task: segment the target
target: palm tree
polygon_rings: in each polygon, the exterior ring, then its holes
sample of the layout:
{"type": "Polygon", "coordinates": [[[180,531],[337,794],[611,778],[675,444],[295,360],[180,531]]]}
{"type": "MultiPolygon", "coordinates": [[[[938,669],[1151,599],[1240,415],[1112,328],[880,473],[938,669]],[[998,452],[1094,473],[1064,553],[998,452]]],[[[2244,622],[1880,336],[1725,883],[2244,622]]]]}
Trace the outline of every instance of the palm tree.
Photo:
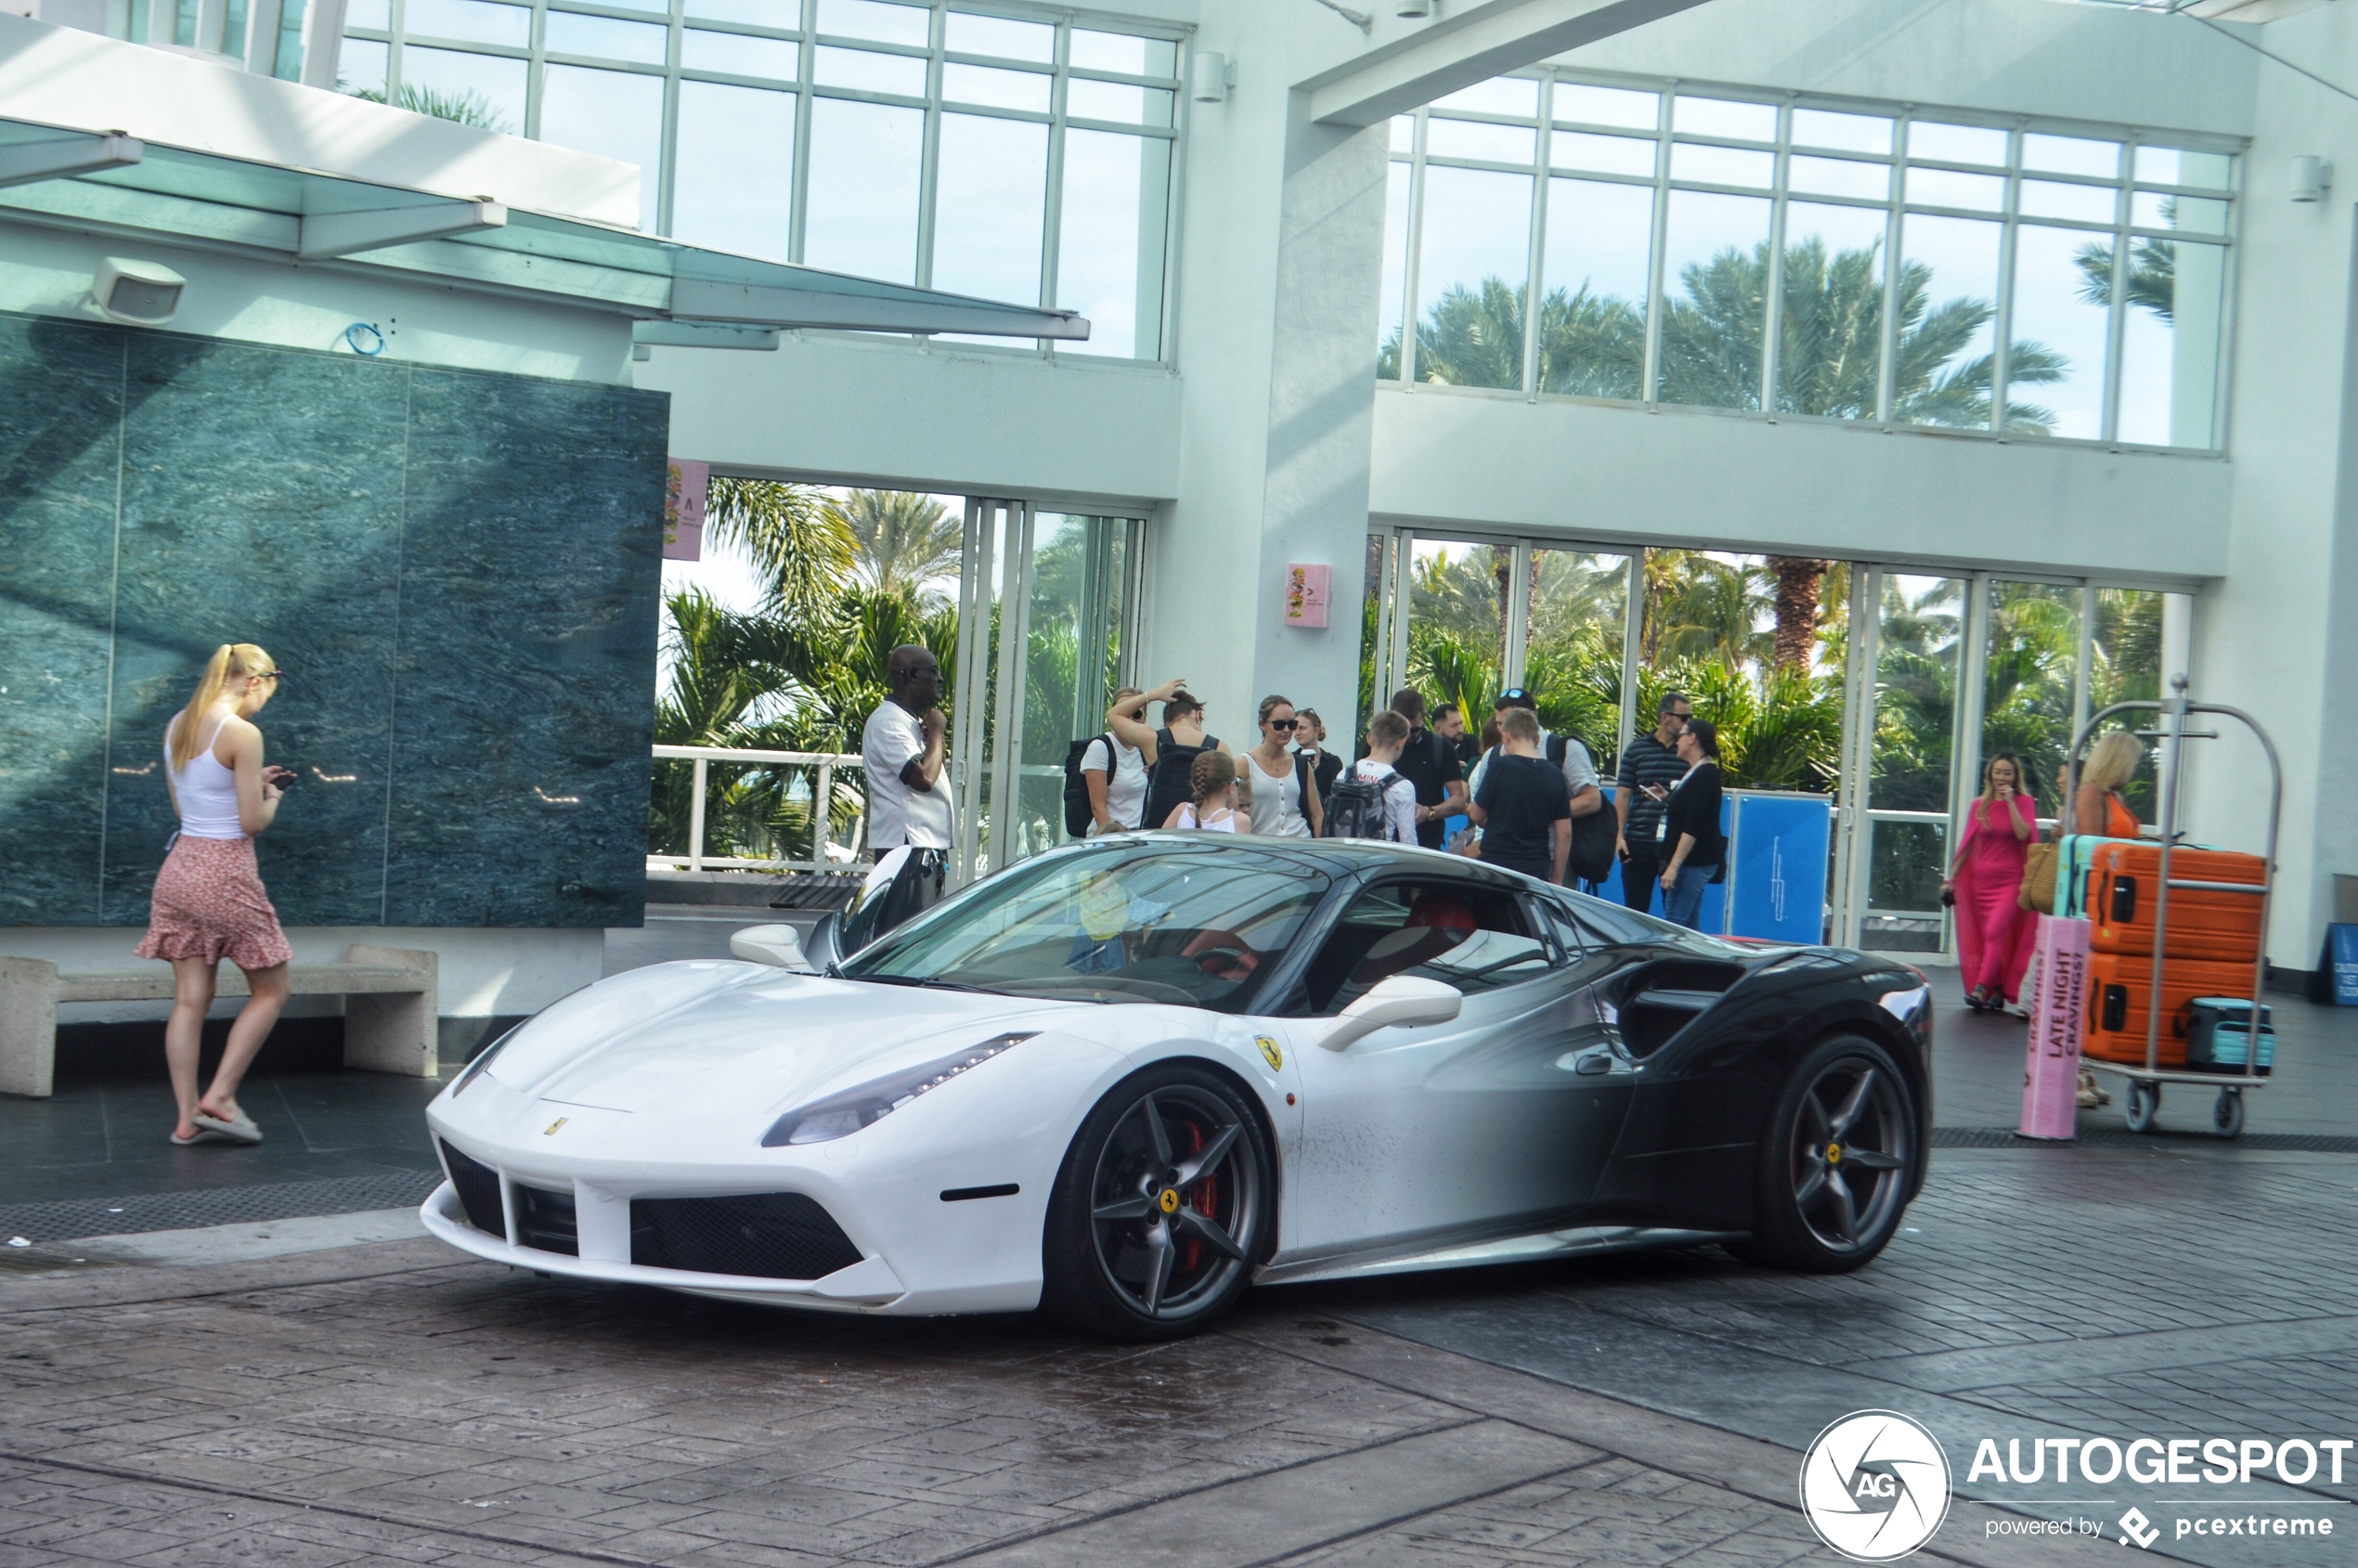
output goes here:
{"type": "Polygon", "coordinates": [[[858,577],[871,588],[921,597],[928,591],[927,585],[959,576],[963,547],[964,520],[938,500],[919,493],[855,488],[833,507],[852,536],[858,577]]]}
{"type": "Polygon", "coordinates": [[[706,522],[718,539],[743,551],[764,583],[764,609],[808,620],[834,597],[851,572],[857,545],[849,525],[819,491],[804,486],[715,475],[710,482],[706,522]]]}
{"type": "MultiPolygon", "coordinates": [[[[415,84],[404,84],[397,96],[396,106],[411,111],[481,129],[512,135],[515,127],[485,96],[473,89],[452,92],[415,84]]],[[[381,104],[388,102],[386,92],[382,88],[344,89],[348,96],[381,104]]]]}
{"type": "Polygon", "coordinates": [[[1766,568],[1774,577],[1775,628],[1774,659],[1778,668],[1807,668],[1817,649],[1820,585],[1833,562],[1815,558],[1772,555],[1766,558],[1766,568]]]}

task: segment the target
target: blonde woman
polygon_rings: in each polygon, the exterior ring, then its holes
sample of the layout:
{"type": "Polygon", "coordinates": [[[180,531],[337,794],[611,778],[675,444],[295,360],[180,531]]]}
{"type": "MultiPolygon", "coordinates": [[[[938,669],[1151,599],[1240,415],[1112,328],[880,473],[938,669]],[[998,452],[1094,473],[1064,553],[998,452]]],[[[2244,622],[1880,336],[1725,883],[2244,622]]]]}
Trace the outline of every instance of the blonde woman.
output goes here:
{"type": "Polygon", "coordinates": [[[2107,732],[2097,741],[2082,769],[2079,789],[2074,800],[2073,832],[2116,838],[2137,838],[2140,835],[2140,823],[2120,794],[2144,760],[2144,747],[2133,733],[2118,730],[2107,732]]]}
{"type": "Polygon", "coordinates": [[[287,1000],[292,953],[258,874],[252,837],[271,826],[292,771],[264,765],[264,736],[253,719],[276,693],[282,673],[266,651],[251,643],[221,645],[214,654],[193,695],[165,732],[166,783],[181,823],[153,888],[150,925],[136,954],[173,963],[176,992],[166,1030],[167,1060],[178,1108],[174,1145],[219,1140],[258,1144],[263,1134],[237,1103],[236,1089],[287,1000]],[[251,996],[234,1022],[211,1087],[198,1094],[201,1026],[214,998],[217,964],[226,957],[247,974],[251,996]]]}

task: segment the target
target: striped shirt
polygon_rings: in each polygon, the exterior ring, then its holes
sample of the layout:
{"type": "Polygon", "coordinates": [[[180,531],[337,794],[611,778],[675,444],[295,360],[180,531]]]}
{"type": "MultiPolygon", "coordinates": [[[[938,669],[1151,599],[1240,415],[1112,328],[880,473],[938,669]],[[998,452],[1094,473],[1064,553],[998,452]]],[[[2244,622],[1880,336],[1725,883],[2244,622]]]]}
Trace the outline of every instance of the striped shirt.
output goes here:
{"type": "Polygon", "coordinates": [[[1688,773],[1688,764],[1678,758],[1674,747],[1663,745],[1651,732],[1634,737],[1622,754],[1616,782],[1618,793],[1630,801],[1626,836],[1633,851],[1642,854],[1655,840],[1658,823],[1666,808],[1666,801],[1648,797],[1644,787],[1652,784],[1666,792],[1688,773]]]}

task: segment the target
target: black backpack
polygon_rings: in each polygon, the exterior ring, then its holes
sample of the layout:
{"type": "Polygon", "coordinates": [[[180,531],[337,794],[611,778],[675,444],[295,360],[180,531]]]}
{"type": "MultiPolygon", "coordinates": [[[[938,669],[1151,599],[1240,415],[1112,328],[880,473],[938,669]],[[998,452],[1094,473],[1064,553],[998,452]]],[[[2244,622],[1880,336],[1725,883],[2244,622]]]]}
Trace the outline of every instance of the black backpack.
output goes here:
{"type": "MultiPolygon", "coordinates": [[[[1573,819],[1573,836],[1566,874],[1579,880],[1596,883],[1609,877],[1614,862],[1619,823],[1609,802],[1598,811],[1573,819]]],[[[1549,734],[1547,745],[1548,760],[1561,772],[1572,738],[1567,732],[1549,734]]]]}
{"type": "Polygon", "coordinates": [[[1393,840],[1384,796],[1393,779],[1363,780],[1354,768],[1338,776],[1326,805],[1324,820],[1325,837],[1393,840]]]}
{"type": "Polygon", "coordinates": [[[1095,820],[1082,767],[1087,750],[1101,740],[1105,743],[1108,760],[1107,777],[1108,790],[1120,760],[1120,754],[1113,737],[1109,733],[1070,742],[1064,768],[1063,801],[1065,830],[1069,838],[1084,837],[1095,820]]]}
{"type": "Polygon", "coordinates": [[[1207,733],[1201,745],[1182,745],[1175,742],[1168,726],[1157,731],[1158,757],[1149,776],[1145,819],[1141,825],[1148,829],[1160,828],[1179,804],[1192,800],[1192,771],[1196,758],[1205,752],[1218,749],[1218,741],[1207,733]]]}

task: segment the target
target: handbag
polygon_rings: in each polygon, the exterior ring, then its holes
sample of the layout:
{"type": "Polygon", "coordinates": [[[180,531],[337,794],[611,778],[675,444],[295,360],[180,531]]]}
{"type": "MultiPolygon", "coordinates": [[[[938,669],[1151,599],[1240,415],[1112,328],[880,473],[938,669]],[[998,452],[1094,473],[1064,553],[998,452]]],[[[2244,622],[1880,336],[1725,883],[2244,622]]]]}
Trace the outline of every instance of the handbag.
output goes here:
{"type": "Polygon", "coordinates": [[[2054,906],[2057,875],[2059,845],[2052,840],[2032,845],[2027,850],[2024,873],[2017,895],[2018,908],[2034,913],[2044,913],[2054,906]]]}

